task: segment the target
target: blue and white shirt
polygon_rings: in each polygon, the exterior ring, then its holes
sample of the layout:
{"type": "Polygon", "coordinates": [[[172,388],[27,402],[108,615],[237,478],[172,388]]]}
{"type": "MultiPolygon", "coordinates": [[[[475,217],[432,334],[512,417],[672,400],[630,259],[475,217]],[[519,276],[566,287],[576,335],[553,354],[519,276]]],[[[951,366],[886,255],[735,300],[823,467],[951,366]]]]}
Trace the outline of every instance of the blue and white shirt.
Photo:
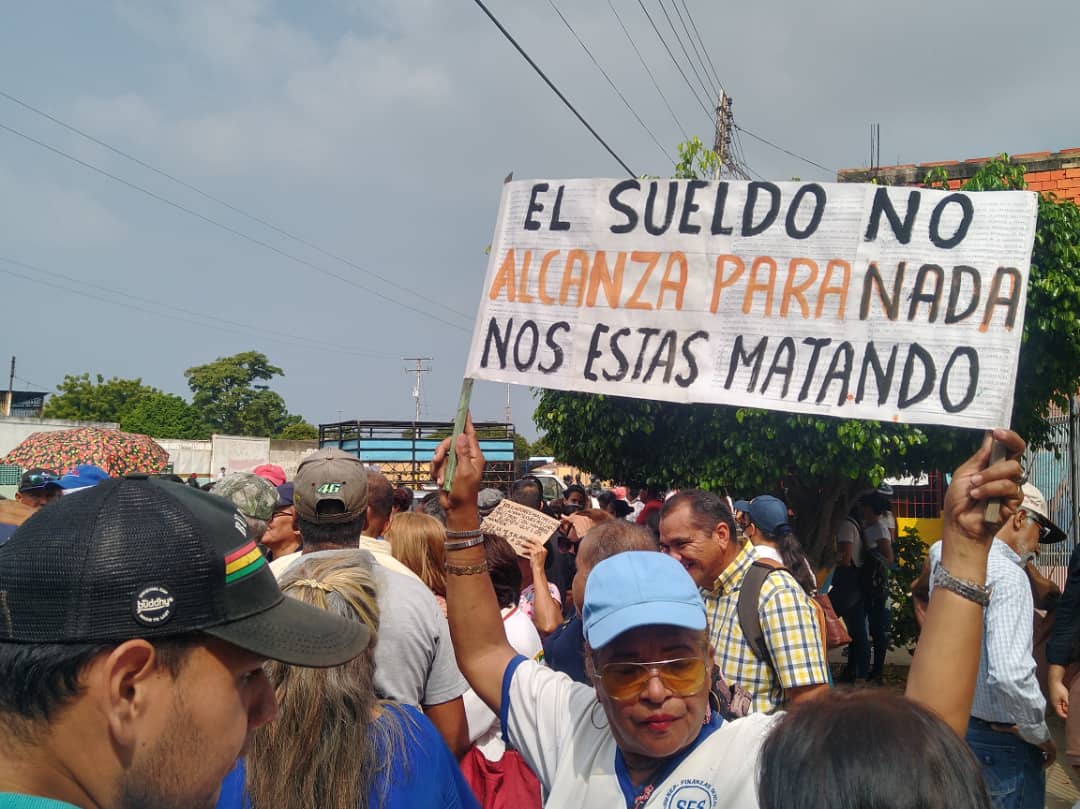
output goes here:
{"type": "MultiPolygon", "coordinates": [[[[538,776],[547,797],[544,806],[564,809],[634,806],[640,794],[631,783],[594,688],[571,680],[568,676],[519,656],[510,663],[504,675],[501,720],[504,734],[538,776]]],[[[722,722],[717,715],[705,726],[695,742],[667,765],[647,797],[637,804],[640,809],[757,809],[756,773],[758,753],[767,733],[781,714],[772,715],[754,714],[733,722],[722,722]]]]}
{"type": "MultiPolygon", "coordinates": [[[[1033,626],[1034,604],[1029,581],[1023,569],[1024,561],[1004,541],[994,538],[988,557],[986,584],[993,588],[989,604],[985,611],[980,664],[972,708],[972,715],[987,722],[1016,725],[1021,739],[1038,746],[1051,738],[1045,719],[1046,702],[1038,683],[1033,652],[1033,626]]],[[[930,558],[932,571],[941,563],[941,541],[930,547],[930,558]]]]}

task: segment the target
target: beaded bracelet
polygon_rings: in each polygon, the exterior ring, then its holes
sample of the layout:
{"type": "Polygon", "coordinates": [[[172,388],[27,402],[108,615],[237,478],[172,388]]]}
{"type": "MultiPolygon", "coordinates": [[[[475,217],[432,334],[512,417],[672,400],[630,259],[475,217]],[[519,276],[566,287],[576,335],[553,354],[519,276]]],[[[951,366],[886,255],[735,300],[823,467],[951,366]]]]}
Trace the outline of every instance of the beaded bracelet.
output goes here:
{"type": "Polygon", "coordinates": [[[444,551],[455,551],[462,550],[479,545],[483,544],[485,540],[483,535],[480,535],[473,538],[456,542],[448,542],[444,543],[444,551]]]}
{"type": "Polygon", "coordinates": [[[448,539],[471,539],[482,535],[482,530],[478,526],[478,528],[461,531],[457,531],[445,530],[445,537],[448,539]]]}
{"type": "Polygon", "coordinates": [[[447,563],[445,567],[446,572],[453,575],[471,575],[484,573],[488,572],[488,564],[486,560],[484,562],[476,564],[461,566],[447,563]]]}

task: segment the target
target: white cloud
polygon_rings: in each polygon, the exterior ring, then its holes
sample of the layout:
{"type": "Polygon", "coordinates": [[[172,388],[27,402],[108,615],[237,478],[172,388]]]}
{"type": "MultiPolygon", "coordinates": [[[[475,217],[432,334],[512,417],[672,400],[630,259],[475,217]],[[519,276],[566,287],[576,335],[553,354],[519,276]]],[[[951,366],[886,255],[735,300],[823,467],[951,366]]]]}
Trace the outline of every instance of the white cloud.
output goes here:
{"type": "Polygon", "coordinates": [[[112,246],[125,241],[129,234],[129,227],[109,209],[85,192],[38,179],[31,181],[0,168],[0,219],[5,225],[5,243],[38,247],[57,247],[82,248],[112,246]]]}

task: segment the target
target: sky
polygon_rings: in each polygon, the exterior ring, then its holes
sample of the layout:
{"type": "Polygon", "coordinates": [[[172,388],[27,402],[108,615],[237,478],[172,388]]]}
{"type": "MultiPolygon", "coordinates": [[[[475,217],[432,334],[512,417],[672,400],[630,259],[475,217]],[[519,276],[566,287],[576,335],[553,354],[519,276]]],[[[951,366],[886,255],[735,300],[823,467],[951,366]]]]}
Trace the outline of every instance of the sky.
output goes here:
{"type": "MultiPolygon", "coordinates": [[[[421,390],[422,419],[453,418],[504,178],[620,177],[624,170],[559,101],[472,0],[36,0],[1,0],[0,47],[0,370],[16,355],[16,387],[51,390],[69,373],[142,378],[143,383],[188,396],[183,369],[243,351],[260,350],[285,373],[272,384],[293,411],[315,424],[346,418],[410,420],[414,415],[412,357],[431,357],[421,390]]],[[[1074,32],[1080,29],[1080,2],[1041,0],[1020,13],[1000,0],[945,0],[722,3],[686,0],[484,0],[490,9],[635,174],[670,175],[676,146],[687,134],[712,143],[712,82],[697,79],[663,15],[665,7],[700,75],[712,68],[732,100],[744,163],[763,178],[830,181],[840,169],[868,165],[870,123],[881,123],[881,163],[926,162],[1080,147],[1074,32]],[[626,107],[554,9],[561,11],[644,124],[626,107]],[[642,9],[648,10],[687,78],[678,71],[642,9]],[[697,60],[690,37],[695,28],[708,59],[697,60]],[[750,133],[821,165],[816,167],[753,138],[750,133]]],[[[474,419],[502,421],[508,388],[477,382],[473,397],[474,419]]],[[[518,431],[534,438],[532,390],[517,386],[509,392],[518,431]]]]}

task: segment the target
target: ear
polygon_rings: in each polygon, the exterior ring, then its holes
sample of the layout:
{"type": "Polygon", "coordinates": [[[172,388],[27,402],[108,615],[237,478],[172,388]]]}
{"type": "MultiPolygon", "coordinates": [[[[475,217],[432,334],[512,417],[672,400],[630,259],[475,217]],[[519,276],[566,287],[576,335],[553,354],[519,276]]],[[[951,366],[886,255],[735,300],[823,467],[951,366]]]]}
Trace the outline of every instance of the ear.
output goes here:
{"type": "Polygon", "coordinates": [[[157,691],[161,676],[170,677],[158,666],[154,647],[147,640],[137,639],[124,642],[118,646],[102,660],[95,685],[98,691],[99,705],[105,714],[113,739],[124,748],[133,747],[137,739],[140,722],[146,717],[152,694],[157,691]]]}
{"type": "Polygon", "coordinates": [[[713,532],[713,536],[721,550],[726,551],[732,542],[734,538],[730,529],[726,522],[718,522],[714,528],[713,532]]]}

